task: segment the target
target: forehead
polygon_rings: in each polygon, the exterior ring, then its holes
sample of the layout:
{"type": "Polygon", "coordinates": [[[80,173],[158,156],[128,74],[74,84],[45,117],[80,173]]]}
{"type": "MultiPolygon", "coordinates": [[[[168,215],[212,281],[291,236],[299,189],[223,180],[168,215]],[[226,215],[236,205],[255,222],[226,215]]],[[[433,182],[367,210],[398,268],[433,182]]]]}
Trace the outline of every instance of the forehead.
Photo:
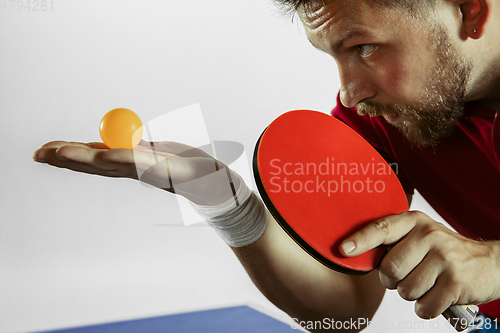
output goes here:
{"type": "Polygon", "coordinates": [[[397,27],[395,25],[403,24],[404,20],[403,10],[385,7],[378,4],[371,0],[315,0],[310,3],[298,9],[297,14],[304,26],[309,39],[315,44],[319,44],[322,39],[327,38],[332,39],[345,38],[350,35],[362,32],[369,34],[375,35],[381,31],[385,31],[389,28],[394,31],[397,27]]]}
{"type": "Polygon", "coordinates": [[[363,21],[363,17],[367,18],[371,15],[381,12],[388,9],[377,4],[371,0],[313,0],[297,10],[297,13],[299,17],[308,30],[314,31],[319,30],[326,30],[337,25],[343,21],[350,21],[353,23],[360,23],[363,21]]]}

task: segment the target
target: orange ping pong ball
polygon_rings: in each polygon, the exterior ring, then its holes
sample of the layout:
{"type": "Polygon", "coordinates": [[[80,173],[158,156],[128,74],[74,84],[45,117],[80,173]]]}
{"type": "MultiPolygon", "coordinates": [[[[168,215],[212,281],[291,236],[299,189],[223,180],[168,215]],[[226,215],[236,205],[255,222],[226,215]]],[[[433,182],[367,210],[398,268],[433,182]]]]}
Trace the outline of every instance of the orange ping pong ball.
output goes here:
{"type": "Polygon", "coordinates": [[[120,148],[133,149],[141,140],[143,132],[142,122],[138,116],[131,110],[123,108],[116,108],[105,114],[100,123],[99,131],[102,141],[110,148],[120,148]]]}

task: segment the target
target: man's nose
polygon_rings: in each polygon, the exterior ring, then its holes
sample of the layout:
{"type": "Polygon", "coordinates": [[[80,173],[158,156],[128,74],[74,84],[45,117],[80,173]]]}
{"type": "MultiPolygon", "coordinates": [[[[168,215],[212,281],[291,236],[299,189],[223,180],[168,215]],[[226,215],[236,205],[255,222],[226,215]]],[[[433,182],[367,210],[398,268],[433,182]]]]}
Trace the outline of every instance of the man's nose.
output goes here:
{"type": "Polygon", "coordinates": [[[375,96],[376,92],[374,85],[370,82],[366,76],[354,73],[341,73],[341,78],[340,100],[342,104],[346,107],[351,108],[356,106],[360,102],[366,99],[371,98],[375,96]]]}

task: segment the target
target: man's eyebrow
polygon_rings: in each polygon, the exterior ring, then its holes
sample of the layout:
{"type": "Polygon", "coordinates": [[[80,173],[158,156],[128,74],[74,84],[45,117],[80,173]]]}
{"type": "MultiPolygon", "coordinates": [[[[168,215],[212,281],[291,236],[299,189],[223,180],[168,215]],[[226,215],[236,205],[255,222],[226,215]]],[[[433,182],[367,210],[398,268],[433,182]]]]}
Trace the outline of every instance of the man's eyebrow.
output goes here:
{"type": "MultiPolygon", "coordinates": [[[[365,37],[370,36],[370,34],[364,31],[353,30],[349,30],[341,34],[339,38],[331,43],[330,47],[333,52],[338,52],[338,51],[343,45],[346,41],[352,38],[357,37],[365,37]]],[[[319,50],[323,52],[326,52],[320,48],[313,43],[309,37],[308,38],[308,39],[313,46],[314,47],[319,50]]]]}

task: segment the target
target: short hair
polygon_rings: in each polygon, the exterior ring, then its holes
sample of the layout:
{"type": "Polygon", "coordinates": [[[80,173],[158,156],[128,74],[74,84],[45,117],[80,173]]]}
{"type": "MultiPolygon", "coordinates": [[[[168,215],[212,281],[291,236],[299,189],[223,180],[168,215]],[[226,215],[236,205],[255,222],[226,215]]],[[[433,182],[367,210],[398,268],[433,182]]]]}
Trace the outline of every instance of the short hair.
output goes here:
{"type": "MultiPolygon", "coordinates": [[[[407,10],[410,15],[420,16],[426,12],[430,8],[434,8],[436,0],[369,0],[383,7],[392,8],[399,8],[407,10]]],[[[296,13],[298,9],[305,8],[309,5],[316,1],[321,1],[319,0],[273,0],[283,13],[288,14],[292,14],[296,13]]]]}

